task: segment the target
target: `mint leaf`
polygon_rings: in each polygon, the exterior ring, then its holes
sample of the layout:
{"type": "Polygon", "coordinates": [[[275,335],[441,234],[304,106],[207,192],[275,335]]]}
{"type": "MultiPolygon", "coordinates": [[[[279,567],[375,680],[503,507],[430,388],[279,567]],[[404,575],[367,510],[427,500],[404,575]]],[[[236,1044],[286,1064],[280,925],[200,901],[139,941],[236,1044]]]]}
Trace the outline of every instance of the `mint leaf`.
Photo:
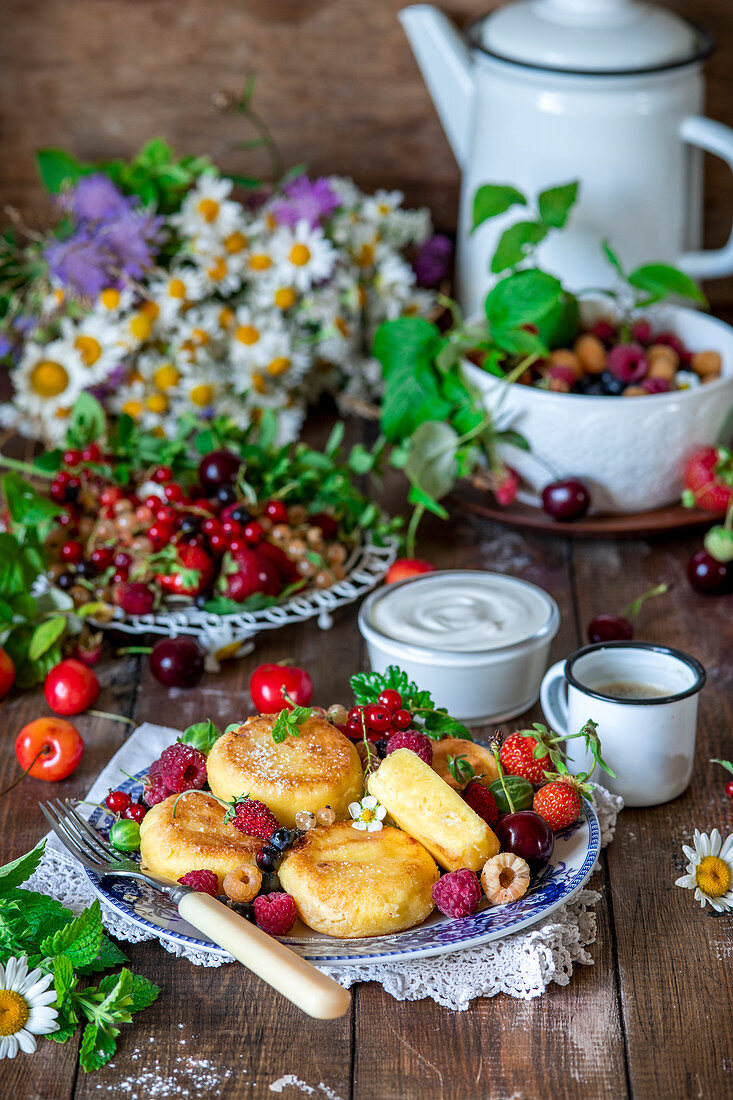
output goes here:
{"type": "Polygon", "coordinates": [[[0,868],[0,895],[5,894],[27,880],[37,868],[43,855],[45,847],[45,840],[33,850],[0,868]]]}
{"type": "Polygon", "coordinates": [[[57,996],[57,1002],[59,1006],[65,998],[67,993],[73,988],[76,983],[74,972],[74,967],[66,955],[60,955],[54,959],[53,967],[54,985],[57,996]]]}
{"type": "Polygon", "coordinates": [[[119,1032],[117,1028],[108,1029],[89,1022],[84,1029],[80,1050],[80,1063],[86,1073],[102,1067],[110,1060],[116,1050],[116,1037],[119,1032]]]}
{"type": "Polygon", "coordinates": [[[409,454],[403,469],[410,482],[426,496],[437,501],[450,492],[456,481],[456,453],[459,441],[458,433],[446,422],[426,421],[419,426],[411,438],[409,454]]]}
{"type": "Polygon", "coordinates": [[[66,619],[62,616],[42,621],[35,629],[31,637],[28,649],[28,655],[31,661],[37,661],[59,639],[66,629],[66,619]]]}
{"type": "Polygon", "coordinates": [[[31,485],[15,472],[8,472],[3,475],[0,481],[4,498],[13,523],[23,527],[35,528],[39,538],[44,538],[54,519],[62,510],[50,500],[40,495],[31,485]]]}
{"type": "Polygon", "coordinates": [[[308,707],[295,706],[290,709],[283,709],[278,715],[272,729],[272,739],[277,743],[283,743],[288,736],[301,737],[300,726],[304,724],[312,714],[312,708],[308,707]]]}
{"type": "Polygon", "coordinates": [[[354,674],[349,680],[357,705],[363,705],[376,701],[382,690],[391,689],[399,692],[402,697],[404,706],[412,710],[433,707],[433,702],[429,692],[420,690],[398,666],[389,665],[383,675],[375,672],[354,674]]]}
{"type": "Polygon", "coordinates": [[[561,341],[577,319],[577,300],[564,290],[559,280],[545,272],[535,269],[529,269],[506,276],[495,285],[486,297],[485,308],[492,337],[499,346],[514,354],[545,353],[548,347],[561,341]]]}
{"type": "Polygon", "coordinates": [[[427,712],[424,716],[424,732],[432,739],[440,739],[447,736],[467,740],[473,740],[472,736],[466,727],[448,714],[444,707],[427,712]]]}
{"type": "Polygon", "coordinates": [[[80,965],[76,967],[78,973],[84,975],[109,969],[127,962],[128,958],[120,948],[110,939],[103,934],[101,950],[93,961],[85,965],[80,965]]]}
{"type": "Polygon", "coordinates": [[[157,985],[140,975],[134,975],[133,979],[131,1012],[137,1012],[153,1004],[160,994],[161,990],[157,985]]]}
{"type": "Polygon", "coordinates": [[[489,219],[504,213],[514,205],[526,205],[527,201],[524,195],[514,187],[508,185],[486,184],[478,188],[474,197],[472,219],[472,231],[489,219]]]}
{"type": "Polygon", "coordinates": [[[412,434],[422,421],[447,419],[451,406],[441,397],[434,363],[442,345],[442,339],[436,327],[423,318],[410,318],[404,317],[382,323],[377,331],[374,343],[374,355],[382,363],[385,383],[380,422],[382,430],[389,441],[397,441],[412,434]]]}
{"type": "Polygon", "coordinates": [[[86,966],[97,957],[101,949],[102,937],[101,911],[99,901],[95,900],[87,909],[52,936],[45,938],[41,944],[41,952],[48,957],[65,954],[75,966],[86,966]]]}
{"type": "Polygon", "coordinates": [[[554,228],[564,228],[571,209],[576,201],[579,187],[579,183],[575,181],[548,189],[540,193],[538,197],[538,207],[541,220],[548,226],[554,228]]]}
{"type": "Polygon", "coordinates": [[[133,1003],[133,976],[128,969],[124,968],[117,974],[109,975],[101,980],[97,988],[97,999],[103,994],[103,1000],[89,1009],[95,1022],[109,1025],[115,1022],[129,1022],[131,1007],[133,1003]]]}
{"type": "Polygon", "coordinates": [[[528,253],[545,238],[548,232],[548,227],[534,221],[520,221],[506,229],[500,238],[490,266],[492,273],[498,274],[515,266],[525,259],[528,253]]]}
{"type": "Polygon", "coordinates": [[[733,763],[722,759],[716,758],[712,758],[710,762],[719,764],[727,771],[731,774],[733,774],[733,763]]]}
{"type": "Polygon", "coordinates": [[[673,296],[694,301],[702,305],[707,305],[707,299],[695,282],[688,275],[669,265],[658,263],[639,266],[628,275],[628,282],[635,288],[645,292],[648,296],[645,304],[650,304],[673,296]]]}
{"type": "Polygon", "coordinates": [[[52,897],[23,889],[16,889],[12,896],[20,903],[25,923],[25,934],[28,940],[35,944],[41,939],[52,935],[67,924],[74,917],[71,912],[52,897]]]}

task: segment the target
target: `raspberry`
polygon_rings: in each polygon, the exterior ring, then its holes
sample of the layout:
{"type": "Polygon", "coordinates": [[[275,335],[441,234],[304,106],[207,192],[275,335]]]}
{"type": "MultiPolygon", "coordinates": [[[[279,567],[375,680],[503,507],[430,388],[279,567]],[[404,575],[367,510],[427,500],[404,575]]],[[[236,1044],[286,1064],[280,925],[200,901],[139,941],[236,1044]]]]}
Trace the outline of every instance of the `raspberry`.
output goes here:
{"type": "Polygon", "coordinates": [[[164,800],[172,793],[168,788],[162,775],[149,773],[143,785],[143,800],[148,807],[156,805],[164,800]]]}
{"type": "Polygon", "coordinates": [[[232,823],[237,829],[246,835],[269,841],[274,831],[279,828],[280,823],[266,805],[260,801],[248,798],[237,803],[235,814],[232,823]]]}
{"type": "Polygon", "coordinates": [[[284,935],[290,932],[297,917],[297,911],[294,899],[287,893],[282,892],[257,896],[254,900],[254,912],[257,925],[264,931],[271,935],[284,935]]]}
{"type": "Polygon", "coordinates": [[[607,362],[608,369],[613,376],[626,383],[638,381],[647,374],[648,364],[644,350],[639,344],[618,344],[609,351],[607,362]]]}
{"type": "Polygon", "coordinates": [[[159,759],[157,772],[171,793],[178,793],[191,789],[201,789],[207,780],[206,757],[201,751],[189,745],[177,743],[163,750],[159,759]]]}
{"type": "Polygon", "coordinates": [[[198,892],[203,892],[215,898],[219,895],[219,884],[217,875],[209,869],[201,869],[199,870],[193,870],[185,874],[178,879],[179,883],[189,886],[198,892]]]}
{"type": "Polygon", "coordinates": [[[453,918],[459,918],[469,915],[477,910],[481,901],[481,888],[476,874],[469,869],[463,868],[443,875],[433,886],[432,891],[433,899],[438,909],[444,914],[453,918]]]}
{"type": "Polygon", "coordinates": [[[386,750],[387,755],[401,748],[406,748],[414,752],[428,765],[432,765],[433,753],[431,742],[427,735],[414,729],[408,729],[403,731],[397,731],[391,734],[388,740],[386,750]]]}
{"type": "Polygon", "coordinates": [[[496,801],[490,790],[477,781],[468,784],[462,794],[463,799],[474,811],[480,817],[490,826],[494,825],[498,819],[498,809],[496,801]]]}

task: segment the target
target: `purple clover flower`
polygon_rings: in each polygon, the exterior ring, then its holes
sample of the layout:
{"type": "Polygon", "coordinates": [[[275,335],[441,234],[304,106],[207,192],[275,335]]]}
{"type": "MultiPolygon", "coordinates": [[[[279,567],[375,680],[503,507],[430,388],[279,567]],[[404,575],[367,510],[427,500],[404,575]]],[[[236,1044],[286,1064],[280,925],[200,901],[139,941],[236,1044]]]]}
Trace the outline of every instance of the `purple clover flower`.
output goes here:
{"type": "Polygon", "coordinates": [[[419,249],[413,262],[413,267],[419,286],[428,289],[437,289],[448,273],[453,253],[453,244],[450,238],[441,234],[436,234],[429,238],[419,249]]]}
{"type": "Polygon", "coordinates": [[[322,177],[312,181],[305,174],[287,183],[283,189],[284,196],[273,203],[272,212],[279,223],[295,228],[299,221],[305,219],[313,229],[332,215],[340,204],[340,199],[331,187],[328,180],[322,177]]]}
{"type": "Polygon", "coordinates": [[[65,203],[79,222],[87,221],[94,222],[111,220],[120,217],[133,207],[135,200],[122,194],[109,177],[102,173],[96,173],[80,178],[74,188],[66,198],[65,203]]]}
{"type": "Polygon", "coordinates": [[[53,240],[46,248],[44,254],[49,266],[50,273],[64,285],[80,296],[96,296],[106,287],[119,281],[118,277],[113,277],[109,275],[110,257],[106,252],[101,241],[86,229],[79,229],[75,235],[64,241],[53,240]]]}
{"type": "Polygon", "coordinates": [[[116,260],[118,265],[129,278],[140,279],[146,269],[152,265],[157,245],[161,242],[161,229],[163,222],[162,217],[155,217],[143,211],[127,209],[118,218],[100,227],[99,234],[105,248],[116,260]]]}

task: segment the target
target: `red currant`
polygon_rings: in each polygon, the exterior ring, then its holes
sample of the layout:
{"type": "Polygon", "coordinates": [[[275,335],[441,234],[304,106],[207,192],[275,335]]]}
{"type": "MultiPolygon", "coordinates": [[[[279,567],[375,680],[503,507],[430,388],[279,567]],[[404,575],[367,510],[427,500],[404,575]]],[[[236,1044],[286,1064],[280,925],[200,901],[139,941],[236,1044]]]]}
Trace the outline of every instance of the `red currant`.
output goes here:
{"type": "Polygon", "coordinates": [[[103,572],[113,564],[113,550],[109,547],[98,547],[93,550],[90,555],[90,560],[97,572],[103,572]]]}
{"type": "Polygon", "coordinates": [[[286,524],[288,521],[288,513],[287,508],[284,502],[280,500],[271,500],[266,503],[264,510],[264,514],[275,524],[286,524]]]}
{"type": "Polygon", "coordinates": [[[136,803],[130,803],[127,808],[122,811],[121,816],[122,818],[132,820],[141,823],[147,812],[146,807],[137,801],[136,803]]]}
{"type": "Polygon", "coordinates": [[[191,503],[192,507],[211,514],[213,511],[212,503],[205,498],[201,497],[194,499],[191,503]]]}
{"type": "Polygon", "coordinates": [[[400,693],[392,689],[385,689],[379,694],[377,702],[391,712],[397,712],[402,706],[402,697],[400,693]]]}
{"type": "Polygon", "coordinates": [[[229,541],[228,547],[229,551],[232,555],[236,555],[241,552],[249,550],[249,544],[242,537],[235,535],[229,541]]]}
{"type": "Polygon", "coordinates": [[[167,500],[172,503],[179,503],[183,501],[185,496],[184,492],[181,486],[175,483],[165,485],[164,493],[167,500]]]}
{"type": "Polygon", "coordinates": [[[130,795],[126,792],[120,790],[110,791],[104,802],[111,813],[121,813],[129,807],[131,803],[130,795]]]}
{"type": "Polygon", "coordinates": [[[122,568],[117,568],[115,572],[112,576],[110,582],[113,585],[125,583],[127,582],[129,575],[129,569],[126,567],[122,568]]]}
{"type": "Polygon", "coordinates": [[[116,568],[129,570],[132,560],[131,555],[123,551],[120,551],[115,554],[113,563],[116,568]]]}
{"type": "Polygon", "coordinates": [[[360,739],[363,735],[363,730],[361,722],[352,721],[348,721],[344,728],[347,736],[352,739],[360,739]]]}
{"type": "Polygon", "coordinates": [[[362,718],[363,712],[363,708],[359,706],[354,706],[349,710],[347,722],[357,722],[361,725],[362,718]]]}
{"type": "Polygon", "coordinates": [[[213,516],[204,520],[201,527],[201,531],[205,536],[210,537],[216,534],[221,534],[221,524],[219,520],[213,516]]]}
{"type": "Polygon", "coordinates": [[[733,800],[733,779],[726,784],[726,794],[733,800]]]}
{"type": "Polygon", "coordinates": [[[219,554],[223,554],[226,550],[228,546],[228,537],[222,533],[216,533],[209,536],[209,546],[212,552],[219,554]]]}
{"type": "Polygon", "coordinates": [[[83,560],[84,550],[82,544],[74,540],[69,540],[60,546],[59,555],[61,560],[67,563],[75,564],[83,560]]]}
{"type": "Polygon", "coordinates": [[[152,472],[151,476],[151,480],[160,484],[171,481],[173,475],[173,469],[169,466],[161,465],[152,472]]]}
{"type": "Polygon", "coordinates": [[[68,506],[65,510],[61,512],[57,518],[57,523],[64,528],[76,528],[81,517],[80,511],[73,506],[68,506]]]}
{"type": "Polygon", "coordinates": [[[97,444],[92,442],[83,449],[81,453],[82,461],[87,462],[98,462],[101,457],[101,452],[99,447],[97,444]]]}
{"type": "Polygon", "coordinates": [[[175,523],[176,517],[176,510],[168,505],[162,505],[158,501],[158,506],[154,509],[156,520],[162,523],[169,524],[175,523]]]}
{"type": "Polygon", "coordinates": [[[64,452],[63,457],[63,464],[70,467],[76,467],[82,460],[82,451],[75,449],[71,449],[64,452]]]}
{"type": "Polygon", "coordinates": [[[391,723],[391,715],[387,708],[378,704],[370,704],[365,708],[364,713],[366,723],[369,730],[380,733],[385,732],[389,727],[391,723]]]}
{"type": "Polygon", "coordinates": [[[242,528],[239,523],[231,519],[226,519],[221,524],[222,533],[230,538],[238,536],[242,534],[242,528]]]}
{"type": "Polygon", "coordinates": [[[264,531],[260,523],[253,520],[244,525],[243,530],[243,537],[249,544],[254,545],[262,541],[264,535],[264,531]]]}
{"type": "Polygon", "coordinates": [[[122,490],[116,486],[107,486],[101,493],[99,499],[101,505],[106,506],[112,506],[118,501],[122,499],[123,495],[122,490]]]}
{"type": "Polygon", "coordinates": [[[395,729],[401,731],[410,728],[412,721],[412,717],[409,711],[405,709],[398,709],[392,716],[391,721],[395,729]]]}
{"type": "Polygon", "coordinates": [[[173,524],[162,522],[156,522],[149,527],[147,534],[156,549],[166,545],[172,538],[175,529],[173,524]]]}

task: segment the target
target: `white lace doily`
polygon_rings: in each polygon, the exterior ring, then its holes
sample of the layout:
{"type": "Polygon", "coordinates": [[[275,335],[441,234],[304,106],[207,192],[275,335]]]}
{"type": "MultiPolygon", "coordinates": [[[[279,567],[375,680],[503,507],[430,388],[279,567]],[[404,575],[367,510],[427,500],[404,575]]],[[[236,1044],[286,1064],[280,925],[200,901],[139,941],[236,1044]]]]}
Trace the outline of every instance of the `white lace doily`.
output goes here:
{"type": "MultiPolygon", "coordinates": [[[[330,968],[319,967],[347,988],[358,982],[377,981],[397,1000],[416,1000],[429,997],[445,1007],[458,1011],[466,1010],[473,999],[503,992],[516,998],[529,999],[540,995],[551,982],[564,986],[570,981],[575,963],[592,964],[594,960],[587,949],[596,939],[596,919],[593,907],[601,895],[586,888],[537,926],[483,946],[420,960],[330,968]]],[[[65,851],[52,833],[48,835],[45,854],[26,887],[51,895],[76,913],[91,903],[96,897],[83,870],[65,851]]],[[[117,787],[124,773],[136,775],[180,735],[176,730],[147,723],[139,726],[98,777],[85,800],[94,806],[103,800],[109,789],[117,787]]],[[[622,799],[598,787],[593,798],[601,829],[602,847],[613,839],[617,816],[623,805],[622,799]]],[[[103,921],[108,932],[118,940],[134,943],[157,938],[154,933],[130,922],[103,903],[103,921]]],[[[231,959],[161,939],[162,946],[172,954],[184,957],[196,965],[219,966],[231,959]]]]}

